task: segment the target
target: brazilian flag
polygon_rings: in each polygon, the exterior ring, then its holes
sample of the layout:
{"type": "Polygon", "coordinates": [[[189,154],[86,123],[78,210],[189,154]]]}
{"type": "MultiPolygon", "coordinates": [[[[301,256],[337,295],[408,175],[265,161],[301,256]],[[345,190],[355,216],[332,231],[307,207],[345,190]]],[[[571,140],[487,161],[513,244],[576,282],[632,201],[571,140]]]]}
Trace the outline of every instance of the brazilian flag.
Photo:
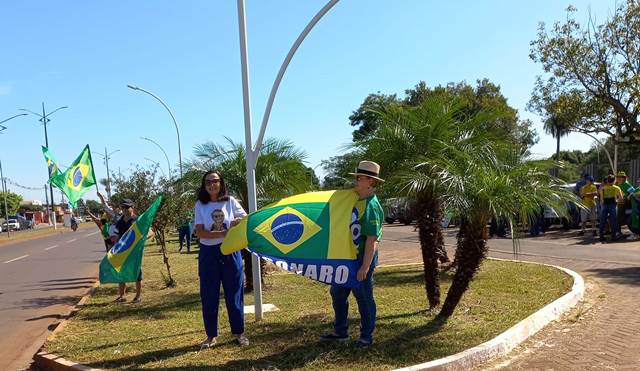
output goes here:
{"type": "Polygon", "coordinates": [[[140,274],[142,259],[146,238],[156,212],[160,206],[162,201],[162,196],[159,196],[149,208],[141,215],[137,218],[128,231],[123,234],[118,242],[110,249],[101,262],[99,272],[99,278],[101,283],[112,283],[135,282],[140,274]]]}
{"type": "Polygon", "coordinates": [[[49,177],[50,180],[53,176],[59,175],[61,172],[57,163],[53,156],[47,147],[43,146],[42,147],[42,151],[46,161],[48,169],[49,177]]]}
{"type": "Polygon", "coordinates": [[[49,182],[62,191],[67,197],[72,207],[75,208],[78,200],[88,191],[90,187],[96,185],[96,178],[94,172],[89,145],[86,145],[82,152],[69,168],[64,172],[50,178],[49,182]]]}
{"type": "Polygon", "coordinates": [[[247,247],[252,252],[283,269],[292,271],[323,283],[354,287],[358,285],[356,275],[359,264],[357,260],[357,249],[361,230],[359,220],[365,205],[363,200],[359,200],[358,194],[352,190],[313,192],[292,196],[267,206],[250,214],[228,232],[221,247],[223,254],[229,254],[247,247]]]}

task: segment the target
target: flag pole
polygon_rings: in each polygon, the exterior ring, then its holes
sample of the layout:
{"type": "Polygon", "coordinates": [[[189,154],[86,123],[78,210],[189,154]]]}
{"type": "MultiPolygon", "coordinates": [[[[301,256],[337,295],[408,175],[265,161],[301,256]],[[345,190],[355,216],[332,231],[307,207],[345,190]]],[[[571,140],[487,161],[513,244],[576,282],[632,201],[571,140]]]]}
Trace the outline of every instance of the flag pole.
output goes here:
{"type": "Polygon", "coordinates": [[[91,170],[95,184],[97,192],[99,193],[98,183],[97,179],[95,175],[94,169],[94,165],[92,159],[92,157],[89,144],[88,145],[87,143],[86,148],[88,151],[89,160],[91,164],[91,170]]]}

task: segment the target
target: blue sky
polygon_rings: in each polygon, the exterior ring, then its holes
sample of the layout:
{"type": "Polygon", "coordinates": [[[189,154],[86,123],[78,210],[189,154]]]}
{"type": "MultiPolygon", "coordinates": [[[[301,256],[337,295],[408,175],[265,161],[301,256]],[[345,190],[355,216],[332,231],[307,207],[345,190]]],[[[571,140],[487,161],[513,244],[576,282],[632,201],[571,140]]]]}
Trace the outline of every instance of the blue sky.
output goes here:
{"type": "MultiPolygon", "coordinates": [[[[126,172],[135,164],[149,166],[146,156],[167,165],[159,148],[139,138],[144,135],[158,141],[167,152],[175,170],[178,162],[177,142],[172,121],[163,107],[149,96],[126,88],[127,84],[138,85],[161,96],[173,110],[181,127],[183,160],[192,156],[192,146],[210,140],[221,143],[225,136],[244,143],[239,47],[236,6],[233,0],[176,2],[155,0],[130,2],[28,1],[6,1],[1,3],[0,121],[19,112],[19,107],[41,112],[43,100],[48,111],[64,105],[70,108],[55,113],[49,126],[50,149],[63,165],[71,163],[87,142],[95,152],[119,150],[110,161],[111,170],[126,172]]],[[[296,53],[278,92],[266,136],[288,138],[307,152],[309,167],[340,152],[341,146],[350,141],[353,128],[348,125],[348,116],[370,92],[399,93],[423,80],[432,85],[487,78],[500,85],[510,104],[535,122],[541,139],[532,152],[547,156],[555,151],[555,141],[543,133],[539,118],[525,111],[535,77],[542,70],[528,58],[530,41],[535,38],[538,22],[550,23],[564,18],[568,3],[578,7],[578,20],[586,20],[589,10],[599,19],[604,19],[616,2],[565,0],[513,1],[342,0],[321,20],[296,53]]],[[[282,61],[300,31],[325,2],[318,0],[246,0],[254,132],[256,136],[271,85],[282,61]]],[[[9,128],[0,137],[0,154],[6,177],[25,186],[42,185],[46,180],[46,168],[40,150],[45,135],[35,116],[23,116],[4,124],[9,128]]],[[[565,149],[588,149],[592,142],[588,137],[575,134],[562,141],[565,149]]],[[[29,199],[43,199],[42,192],[26,191],[10,184],[10,189],[29,199]]],[[[97,177],[107,176],[100,158],[94,157],[97,177]]]]}

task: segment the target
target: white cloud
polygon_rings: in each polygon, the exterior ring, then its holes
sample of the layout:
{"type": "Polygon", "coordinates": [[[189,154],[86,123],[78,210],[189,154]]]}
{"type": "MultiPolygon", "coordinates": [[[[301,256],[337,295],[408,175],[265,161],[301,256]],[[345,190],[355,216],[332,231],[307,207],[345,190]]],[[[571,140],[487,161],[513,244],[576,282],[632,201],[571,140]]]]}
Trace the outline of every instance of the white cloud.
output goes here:
{"type": "Polygon", "coordinates": [[[8,95],[11,92],[12,88],[11,84],[7,83],[3,84],[0,84],[0,96],[8,95]]]}

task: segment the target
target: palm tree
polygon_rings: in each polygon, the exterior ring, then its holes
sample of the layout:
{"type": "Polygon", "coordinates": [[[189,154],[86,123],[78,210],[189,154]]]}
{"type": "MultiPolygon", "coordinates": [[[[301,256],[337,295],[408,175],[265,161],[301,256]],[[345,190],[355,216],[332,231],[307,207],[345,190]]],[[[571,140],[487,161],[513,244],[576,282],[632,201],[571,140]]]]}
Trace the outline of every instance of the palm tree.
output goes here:
{"type": "MultiPolygon", "coordinates": [[[[271,138],[266,140],[260,152],[256,168],[256,195],[259,207],[290,195],[311,190],[313,186],[307,168],[303,163],[306,157],[304,151],[297,149],[291,141],[271,138]]],[[[223,175],[230,193],[237,197],[245,210],[249,210],[246,176],[245,146],[226,137],[226,145],[209,142],[196,146],[194,150],[195,159],[187,163],[187,172],[184,178],[190,184],[190,188],[196,190],[200,185],[201,177],[207,170],[214,169],[219,170],[223,175]]],[[[253,291],[251,254],[243,249],[243,256],[245,261],[246,291],[253,291]]]]}
{"type": "MultiPolygon", "coordinates": [[[[547,117],[544,122],[544,127],[545,133],[552,135],[552,137],[556,139],[556,152],[555,161],[560,162],[560,142],[561,138],[568,135],[571,131],[571,127],[568,121],[564,119],[563,110],[564,99],[558,99],[547,106],[547,117]]],[[[559,170],[557,167],[554,176],[559,176],[559,170]]]]}
{"type": "Polygon", "coordinates": [[[440,252],[445,250],[441,224],[443,213],[443,202],[442,195],[446,186],[446,173],[445,169],[450,143],[454,142],[458,134],[458,122],[455,118],[458,112],[455,104],[446,104],[442,99],[431,97],[418,106],[391,105],[383,112],[377,112],[381,123],[377,130],[355,143],[354,147],[367,157],[379,163],[387,181],[381,191],[411,198],[416,201],[417,224],[424,270],[425,288],[430,310],[440,305],[440,289],[438,277],[438,257],[440,252]]]}
{"type": "MultiPolygon", "coordinates": [[[[484,153],[493,155],[479,159],[476,154],[457,150],[448,168],[451,177],[458,180],[452,183],[448,196],[451,206],[463,216],[457,239],[455,259],[458,265],[449,290],[439,316],[444,317],[451,316],[487,254],[487,221],[492,217],[506,219],[512,227],[512,236],[517,238],[517,232],[514,228],[519,220],[529,220],[541,211],[541,205],[551,206],[558,210],[566,210],[566,201],[578,201],[572,192],[559,187],[560,181],[548,173],[548,169],[552,166],[552,162],[535,161],[527,161],[524,151],[517,149],[504,150],[495,145],[484,153]]],[[[517,246],[514,242],[514,251],[517,246]]]]}

